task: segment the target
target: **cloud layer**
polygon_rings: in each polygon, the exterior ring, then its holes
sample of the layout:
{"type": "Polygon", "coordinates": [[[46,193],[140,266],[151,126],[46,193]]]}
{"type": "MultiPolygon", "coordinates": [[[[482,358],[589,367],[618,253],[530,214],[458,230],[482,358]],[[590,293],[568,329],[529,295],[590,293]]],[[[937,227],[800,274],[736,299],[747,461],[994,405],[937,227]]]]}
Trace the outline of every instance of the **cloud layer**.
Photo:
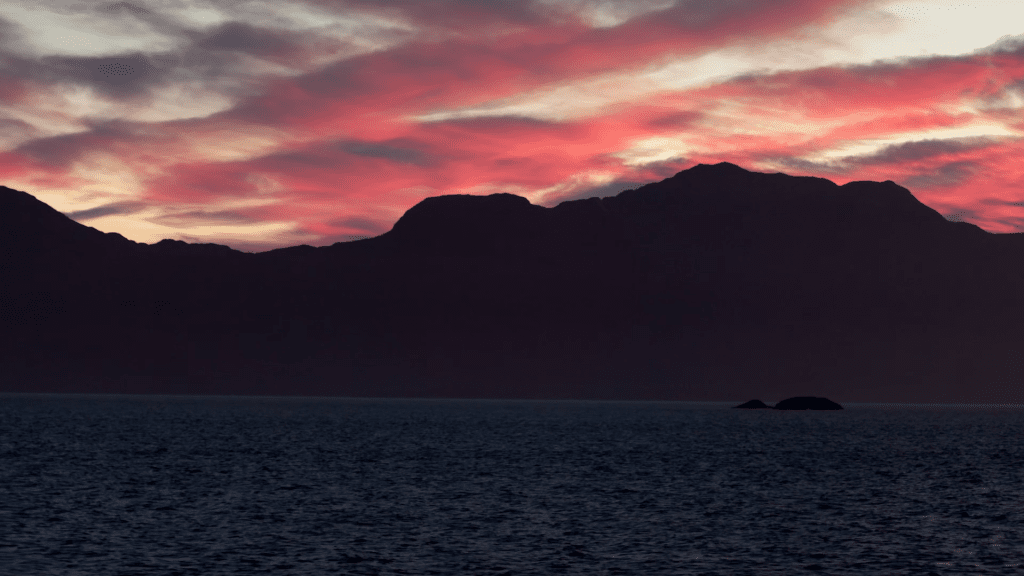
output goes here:
{"type": "Polygon", "coordinates": [[[925,42],[955,3],[925,2],[909,20],[900,4],[863,0],[596,1],[592,0],[349,0],[191,2],[148,0],[142,2],[15,4],[0,21],[0,183],[32,193],[81,222],[146,243],[168,238],[218,242],[253,251],[303,243],[318,245],[383,233],[406,210],[424,197],[442,194],[512,192],[547,206],[571,198],[610,195],[703,162],[730,161],[751,169],[823,176],[837,181],[893,179],[948,217],[968,220],[992,232],[1024,232],[1024,143],[1024,36],[1000,33],[998,5],[976,10],[992,33],[961,53],[947,54],[925,42]]]}

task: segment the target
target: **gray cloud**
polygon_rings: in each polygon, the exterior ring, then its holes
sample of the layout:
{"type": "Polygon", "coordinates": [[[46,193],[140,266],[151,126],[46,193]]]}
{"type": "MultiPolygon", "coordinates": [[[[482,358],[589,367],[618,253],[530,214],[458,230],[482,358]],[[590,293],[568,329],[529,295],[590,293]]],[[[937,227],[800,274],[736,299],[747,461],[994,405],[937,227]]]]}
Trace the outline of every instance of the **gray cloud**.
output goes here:
{"type": "MultiPolygon", "coordinates": [[[[813,69],[788,72],[779,72],[767,68],[734,76],[725,83],[749,87],[754,86],[766,93],[787,94],[795,93],[805,89],[828,91],[848,91],[859,83],[868,86],[898,86],[907,72],[920,71],[926,72],[930,70],[957,64],[992,67],[1006,66],[991,60],[990,56],[1024,57],[1024,35],[1002,37],[994,43],[969,53],[949,56],[945,55],[934,55],[897,57],[866,63],[826,66],[813,69]]],[[[1003,69],[1003,73],[1010,73],[1012,67],[1003,69]]],[[[1022,77],[1015,82],[1024,81],[1022,77]]],[[[1010,87],[1015,86],[1011,80],[1010,87]]]]}
{"type": "Polygon", "coordinates": [[[179,64],[176,58],[163,55],[149,55],[139,52],[115,56],[82,57],[72,56],[48,56],[36,60],[14,55],[6,55],[3,59],[3,71],[13,78],[24,78],[51,85],[69,84],[90,86],[112,98],[124,99],[146,95],[152,86],[164,83],[171,79],[175,69],[179,64]]]}
{"type": "Polygon", "coordinates": [[[299,34],[294,32],[256,26],[242,22],[227,22],[208,33],[197,38],[195,46],[200,49],[239,52],[255,57],[278,62],[300,63],[309,53],[308,45],[312,39],[309,34],[299,34]]]}
{"type": "Polygon", "coordinates": [[[788,0],[762,0],[754,3],[749,0],[678,0],[674,6],[652,15],[660,20],[664,19],[686,29],[698,31],[706,29],[738,15],[760,10],[769,11],[773,8],[772,4],[786,4],[788,0]]]}
{"type": "MultiPolygon", "coordinates": [[[[419,22],[439,26],[460,27],[469,22],[494,21],[521,24],[537,24],[545,20],[545,14],[549,12],[540,4],[531,0],[348,0],[340,2],[330,2],[343,7],[376,10],[401,10],[419,22]]],[[[320,4],[326,4],[321,0],[313,0],[320,4]]]]}
{"type": "Polygon", "coordinates": [[[1024,233],[1024,217],[1016,216],[995,216],[997,217],[992,217],[979,221],[986,222],[991,222],[1001,224],[1004,226],[1014,229],[1013,233],[1024,233]]]}
{"type": "Polygon", "coordinates": [[[463,127],[484,131],[508,128],[549,128],[556,129],[560,127],[561,123],[526,116],[512,115],[493,115],[486,116],[459,118],[426,123],[426,124],[439,126],[448,125],[463,127]]]}
{"type": "MultiPolygon", "coordinates": [[[[765,157],[760,159],[785,166],[785,168],[809,173],[839,175],[845,174],[864,166],[901,164],[923,160],[947,154],[959,154],[981,149],[1004,142],[1005,138],[995,137],[970,137],[966,138],[921,140],[887,146],[871,154],[845,157],[830,162],[822,162],[790,157],[765,157]]],[[[912,176],[901,184],[909,188],[913,186],[924,187],[951,185],[964,181],[978,165],[969,161],[956,161],[947,163],[935,171],[931,171],[912,176]]]]}
{"type": "Polygon", "coordinates": [[[254,160],[256,164],[267,168],[282,170],[290,169],[327,168],[337,169],[353,163],[351,156],[386,159],[395,163],[425,167],[435,166],[442,160],[437,156],[429,152],[426,144],[406,138],[398,138],[381,142],[358,140],[345,140],[329,142],[319,142],[300,150],[273,153],[254,160]]]}
{"type": "Polygon", "coordinates": [[[1024,55],[1024,34],[1020,35],[1006,35],[999,38],[992,44],[975,52],[977,53],[986,54],[992,54],[996,53],[1018,55],[1024,55]]]}
{"type": "Polygon", "coordinates": [[[7,118],[0,118],[0,131],[3,135],[3,137],[15,140],[26,138],[30,138],[38,134],[39,130],[27,122],[19,119],[7,118]]]}
{"type": "Polygon", "coordinates": [[[352,216],[333,220],[326,223],[332,227],[358,230],[366,233],[363,237],[370,237],[380,235],[390,229],[390,225],[381,222],[358,216],[352,216]]]}
{"type": "Polygon", "coordinates": [[[8,47],[21,41],[24,37],[24,33],[21,26],[4,18],[0,18],[0,46],[4,47],[8,47]]]}
{"type": "Polygon", "coordinates": [[[821,162],[808,160],[794,157],[763,156],[756,159],[769,162],[774,164],[781,165],[786,172],[794,171],[806,173],[840,175],[852,170],[852,166],[846,165],[845,160],[838,162],[821,162]]]}
{"type": "Polygon", "coordinates": [[[399,163],[426,166],[436,163],[432,157],[422,150],[423,145],[408,139],[394,139],[381,143],[353,140],[340,141],[336,144],[339,149],[347,153],[360,156],[386,159],[399,163]]]}
{"type": "Polygon", "coordinates": [[[331,150],[324,150],[322,144],[305,150],[290,151],[273,153],[254,159],[250,163],[265,169],[276,170],[292,170],[297,169],[301,170],[315,168],[341,168],[346,166],[350,163],[343,155],[331,150]]]}
{"type": "Polygon", "coordinates": [[[105,216],[116,214],[130,214],[138,212],[146,208],[146,204],[139,202],[127,201],[129,202],[116,202],[88,209],[65,213],[66,216],[76,221],[84,221],[105,216]]]}
{"type": "Polygon", "coordinates": [[[30,157],[40,163],[53,167],[66,167],[79,158],[86,151],[99,148],[114,141],[136,138],[130,123],[118,121],[108,121],[93,124],[90,131],[39,138],[25,142],[16,148],[14,152],[30,157]]]}
{"type": "Polygon", "coordinates": [[[125,20],[133,20],[147,24],[160,31],[184,30],[183,26],[176,24],[171,25],[172,21],[141,3],[125,1],[119,1],[110,3],[84,7],[83,12],[92,12],[101,14],[106,18],[121,18],[125,20]]]}
{"type": "Polygon", "coordinates": [[[108,13],[125,13],[138,16],[143,16],[152,12],[148,9],[135,3],[124,1],[121,1],[103,5],[96,8],[97,12],[108,13]]]}
{"type": "Polygon", "coordinates": [[[679,111],[656,118],[649,122],[650,126],[658,128],[684,128],[689,126],[703,117],[703,113],[692,111],[679,111]]]}
{"type": "Polygon", "coordinates": [[[27,156],[42,164],[52,167],[65,167],[79,158],[82,153],[91,148],[92,142],[87,134],[78,133],[41,138],[29,141],[17,147],[14,152],[27,156]]]}
{"type": "Polygon", "coordinates": [[[1024,200],[1015,201],[1002,199],[1000,198],[988,197],[978,201],[980,204],[1005,206],[1024,207],[1024,200]]]}
{"type": "Polygon", "coordinates": [[[917,174],[904,179],[900,184],[909,189],[951,186],[959,184],[971,178],[975,172],[982,167],[978,163],[967,161],[959,161],[945,164],[934,170],[917,174]]]}
{"type": "Polygon", "coordinates": [[[190,211],[173,212],[154,217],[148,220],[167,226],[178,228],[188,228],[205,225],[232,224],[249,224],[261,222],[261,218],[252,217],[236,211],[226,210],[215,211],[189,210],[190,211]]]}
{"type": "MultiPolygon", "coordinates": [[[[282,63],[299,61],[310,52],[310,46],[316,45],[321,39],[316,33],[295,31],[256,25],[241,21],[229,21],[211,28],[198,29],[136,3],[128,2],[115,2],[95,9],[105,15],[114,15],[144,23],[157,32],[181,39],[188,46],[183,49],[182,54],[200,54],[233,52],[282,63]]],[[[217,9],[225,9],[224,2],[217,2],[217,9]]],[[[185,58],[192,61],[196,58],[185,58]]]]}
{"type": "Polygon", "coordinates": [[[153,97],[153,91],[173,83],[200,81],[204,87],[228,94],[251,94],[254,86],[263,82],[244,67],[238,55],[243,54],[281,64],[305,64],[317,50],[338,48],[342,42],[325,38],[315,31],[295,31],[251,25],[243,22],[228,22],[211,29],[202,29],[168,16],[142,2],[118,2],[99,5],[55,2],[46,4],[45,10],[57,13],[102,16],[113,33],[123,35],[139,34],[140,26],[177,40],[179,47],[158,52],[128,51],[93,56],[57,55],[34,57],[24,51],[27,33],[23,27],[12,21],[0,19],[0,68],[9,80],[25,79],[51,86],[72,85],[91,87],[107,97],[120,100],[153,97]]]}
{"type": "Polygon", "coordinates": [[[350,0],[339,5],[343,7],[376,10],[401,10],[421,24],[451,27],[461,27],[469,23],[502,22],[516,24],[534,25],[565,20],[566,16],[574,17],[582,11],[599,9],[610,14],[624,14],[635,13],[636,7],[647,13],[637,18],[639,24],[655,19],[660,24],[670,24],[685,30],[701,31],[746,14],[769,11],[793,3],[792,0],[676,0],[661,8],[664,3],[657,0],[568,0],[543,2],[532,0],[350,0]]]}
{"type": "Polygon", "coordinates": [[[991,137],[975,137],[971,138],[940,139],[933,139],[909,142],[887,146],[873,154],[857,157],[853,161],[859,165],[870,165],[900,163],[920,160],[944,154],[952,154],[985,148],[999,142],[1002,139],[991,137]]]}

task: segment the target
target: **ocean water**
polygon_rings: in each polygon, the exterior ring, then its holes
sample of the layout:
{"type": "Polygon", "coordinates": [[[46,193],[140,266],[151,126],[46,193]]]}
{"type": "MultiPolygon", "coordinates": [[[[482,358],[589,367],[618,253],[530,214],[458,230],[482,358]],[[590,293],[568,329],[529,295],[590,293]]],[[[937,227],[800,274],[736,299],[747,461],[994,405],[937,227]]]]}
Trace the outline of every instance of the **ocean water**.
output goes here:
{"type": "Polygon", "coordinates": [[[767,574],[1024,574],[1024,410],[1011,408],[899,407],[850,405],[842,412],[730,411],[729,404],[5,395],[0,397],[0,573],[5,575],[268,574],[767,574]]]}

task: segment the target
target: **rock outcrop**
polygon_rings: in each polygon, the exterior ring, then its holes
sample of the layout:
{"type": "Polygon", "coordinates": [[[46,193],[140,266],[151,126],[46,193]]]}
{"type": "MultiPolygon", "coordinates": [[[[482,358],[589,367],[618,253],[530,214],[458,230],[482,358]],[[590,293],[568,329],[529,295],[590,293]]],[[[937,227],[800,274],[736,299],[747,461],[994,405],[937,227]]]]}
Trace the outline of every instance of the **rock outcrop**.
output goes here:
{"type": "Polygon", "coordinates": [[[734,407],[740,409],[764,409],[771,408],[759,399],[753,399],[742,404],[734,407]]]}
{"type": "Polygon", "coordinates": [[[793,397],[781,401],[776,404],[774,409],[779,410],[843,410],[842,406],[826,398],[816,397],[793,397]]]}

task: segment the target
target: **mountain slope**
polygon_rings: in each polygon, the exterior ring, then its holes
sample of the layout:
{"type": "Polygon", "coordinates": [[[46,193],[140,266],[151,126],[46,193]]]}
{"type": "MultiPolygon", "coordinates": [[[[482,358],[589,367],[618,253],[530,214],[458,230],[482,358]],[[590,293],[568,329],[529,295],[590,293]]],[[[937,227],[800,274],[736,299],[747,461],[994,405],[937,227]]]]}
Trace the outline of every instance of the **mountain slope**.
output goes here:
{"type": "Polygon", "coordinates": [[[811,394],[846,401],[1018,401],[1024,374],[1021,356],[1021,235],[991,235],[972,225],[947,221],[894,183],[854,182],[841,186],[823,179],[750,172],[726,163],[700,166],[617,196],[565,202],[549,210],[510,194],[430,197],[410,209],[389,232],[375,238],[319,248],[303,246],[250,255],[219,246],[164,241],[148,246],[81,226],[24,193],[0,188],[0,265],[12,272],[0,283],[3,362],[0,390],[30,390],[411,396],[733,399],[811,394]]]}

